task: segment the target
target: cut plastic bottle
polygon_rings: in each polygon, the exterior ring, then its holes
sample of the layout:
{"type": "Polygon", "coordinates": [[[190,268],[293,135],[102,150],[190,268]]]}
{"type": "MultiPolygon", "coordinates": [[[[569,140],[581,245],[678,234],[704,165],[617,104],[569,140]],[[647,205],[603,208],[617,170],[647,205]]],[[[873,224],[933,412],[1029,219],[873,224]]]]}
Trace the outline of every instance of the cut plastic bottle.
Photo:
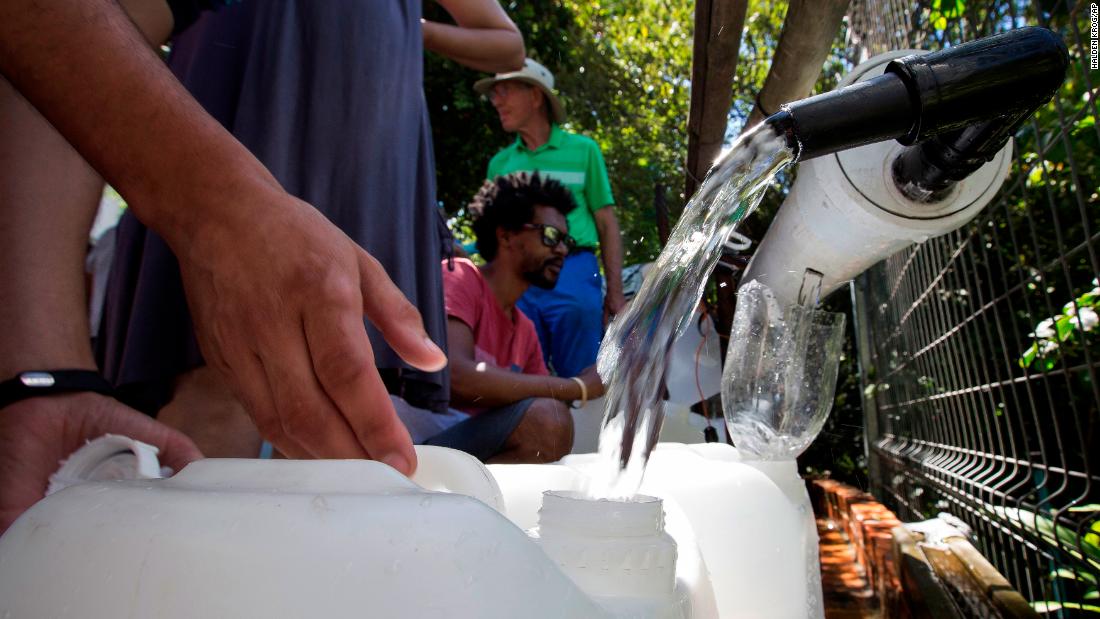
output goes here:
{"type": "Polygon", "coordinates": [[[730,337],[722,382],[723,408],[730,437],[746,459],[775,460],[792,460],[810,445],[820,431],[832,406],[844,333],[845,316],[800,305],[781,306],[768,287],[753,280],[739,289],[737,306],[730,337]]]}

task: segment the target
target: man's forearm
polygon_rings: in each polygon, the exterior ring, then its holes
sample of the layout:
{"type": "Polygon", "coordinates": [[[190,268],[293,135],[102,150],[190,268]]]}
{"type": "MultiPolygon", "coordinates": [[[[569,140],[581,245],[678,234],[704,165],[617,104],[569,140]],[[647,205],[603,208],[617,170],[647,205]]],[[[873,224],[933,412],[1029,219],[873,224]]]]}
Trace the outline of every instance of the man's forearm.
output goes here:
{"type": "Polygon", "coordinates": [[[198,196],[222,195],[228,203],[234,196],[264,184],[278,186],[265,169],[185,92],[116,3],[110,0],[83,0],[67,2],[37,2],[33,0],[7,0],[0,4],[0,70],[15,86],[129,202],[137,216],[172,242],[193,233],[196,226],[209,223],[212,204],[198,196]]]}
{"type": "Polygon", "coordinates": [[[621,235],[618,223],[612,207],[608,206],[596,212],[595,218],[600,244],[600,250],[609,294],[622,294],[622,265],[623,253],[621,235]]]}
{"type": "Polygon", "coordinates": [[[459,361],[451,358],[452,402],[482,407],[498,407],[530,397],[544,397],[562,400],[573,400],[581,398],[580,388],[573,379],[558,377],[517,373],[486,365],[480,367],[471,360],[459,361]]]}
{"type": "Polygon", "coordinates": [[[428,21],[424,21],[423,26],[425,48],[448,57],[468,67],[481,71],[495,73],[516,70],[523,66],[524,48],[522,36],[517,32],[505,29],[484,28],[480,29],[468,28],[428,21]]]}
{"type": "Polygon", "coordinates": [[[517,70],[523,67],[525,51],[521,33],[496,0],[437,0],[455,21],[456,25],[427,21],[422,22],[425,48],[444,55],[464,65],[482,71],[495,73],[517,70]]]}

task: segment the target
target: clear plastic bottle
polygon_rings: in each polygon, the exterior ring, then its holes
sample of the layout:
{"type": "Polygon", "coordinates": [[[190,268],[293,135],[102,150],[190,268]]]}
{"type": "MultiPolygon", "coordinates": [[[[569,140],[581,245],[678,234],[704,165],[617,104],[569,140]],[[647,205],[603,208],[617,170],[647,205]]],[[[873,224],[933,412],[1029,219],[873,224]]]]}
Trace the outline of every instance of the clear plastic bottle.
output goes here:
{"type": "Polygon", "coordinates": [[[795,458],[817,437],[831,409],[844,333],[845,316],[800,305],[781,306],[768,287],[753,280],[739,290],[737,308],[731,332],[722,381],[722,400],[729,435],[746,460],[786,460],[795,458]]]}

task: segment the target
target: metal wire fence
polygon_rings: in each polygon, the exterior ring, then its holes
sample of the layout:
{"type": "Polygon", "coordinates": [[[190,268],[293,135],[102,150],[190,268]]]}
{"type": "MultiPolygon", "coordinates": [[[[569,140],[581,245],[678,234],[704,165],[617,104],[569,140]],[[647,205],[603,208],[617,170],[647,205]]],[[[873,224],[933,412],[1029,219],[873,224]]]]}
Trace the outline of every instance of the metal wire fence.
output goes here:
{"type": "Polygon", "coordinates": [[[1061,34],[1070,52],[1071,64],[1063,90],[1016,135],[1013,170],[997,198],[968,226],[895,255],[860,278],[852,287],[862,374],[870,478],[873,493],[907,520],[925,519],[947,511],[972,526],[975,544],[1038,609],[1067,618],[1096,605],[1100,565],[1100,384],[1100,287],[1097,280],[1100,269],[1100,127],[1096,126],[1100,73],[1091,68],[1091,15],[1097,3],[936,0],[918,2],[858,0],[849,10],[850,59],[900,47],[935,49],[1025,25],[1041,25],[1061,34]]]}

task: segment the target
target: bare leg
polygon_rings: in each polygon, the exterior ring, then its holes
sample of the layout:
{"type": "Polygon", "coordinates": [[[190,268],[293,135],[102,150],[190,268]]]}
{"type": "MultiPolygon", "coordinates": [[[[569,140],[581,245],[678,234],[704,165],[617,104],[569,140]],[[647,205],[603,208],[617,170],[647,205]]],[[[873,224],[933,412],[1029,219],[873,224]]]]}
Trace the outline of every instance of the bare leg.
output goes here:
{"type": "Polygon", "coordinates": [[[539,398],[533,402],[516,428],[508,438],[501,453],[487,460],[487,463],[502,464],[525,463],[545,463],[557,461],[569,453],[573,440],[573,420],[566,405],[560,401],[547,398],[539,398]]]}
{"type": "MultiPolygon", "coordinates": [[[[38,112],[0,76],[0,216],[0,381],[27,370],[66,369],[95,369],[90,343],[83,265],[91,222],[102,190],[102,180],[38,112]]],[[[163,461],[177,469],[201,455],[186,437],[110,399],[96,394],[84,393],[60,396],[29,398],[0,410],[0,533],[22,512],[43,496],[48,476],[71,451],[106,432],[122,433],[160,447],[163,461]]],[[[162,0],[133,0],[147,9],[147,16],[161,15],[159,31],[168,34],[172,20],[162,0]]]]}
{"type": "Polygon", "coordinates": [[[102,180],[63,138],[4,80],[0,77],[0,126],[4,127],[4,136],[0,141],[0,275],[0,361],[0,377],[8,378],[23,370],[69,368],[95,369],[91,353],[83,266],[90,226],[102,187],[102,180]]]}
{"type": "MultiPolygon", "coordinates": [[[[0,380],[30,369],[73,368],[94,369],[87,315],[84,264],[89,231],[103,186],[102,179],[53,128],[6,80],[0,77],[0,194],[0,334],[0,380]]],[[[144,34],[159,41],[168,36],[172,26],[171,15],[164,0],[131,0],[123,4],[144,34]]]]}

